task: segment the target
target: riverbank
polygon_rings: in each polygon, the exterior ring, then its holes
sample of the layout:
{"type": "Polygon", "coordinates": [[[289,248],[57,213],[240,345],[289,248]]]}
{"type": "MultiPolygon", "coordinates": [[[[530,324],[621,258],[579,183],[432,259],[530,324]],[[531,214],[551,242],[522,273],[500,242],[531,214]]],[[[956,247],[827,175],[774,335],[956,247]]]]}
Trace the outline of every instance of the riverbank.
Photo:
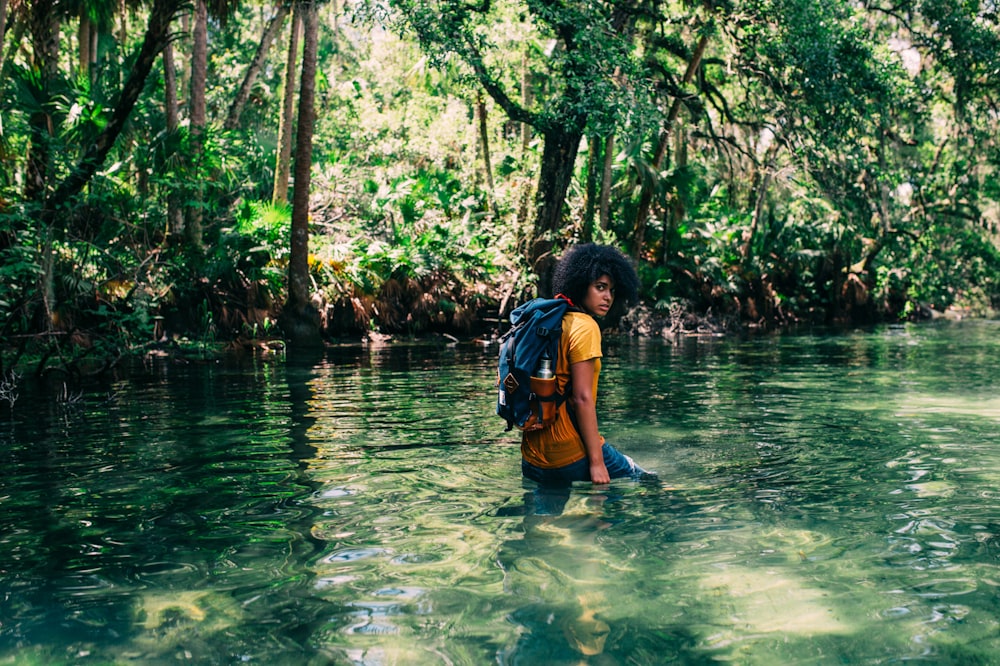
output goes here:
{"type": "MultiPolygon", "coordinates": [[[[9,340],[0,351],[0,401],[16,399],[17,385],[25,378],[51,379],[68,387],[113,375],[123,359],[162,359],[181,364],[212,362],[230,353],[259,355],[263,358],[281,358],[289,351],[280,330],[272,323],[277,317],[271,313],[244,313],[238,316],[230,313],[241,325],[223,326],[210,319],[204,330],[197,330],[183,317],[162,319],[155,339],[136,344],[127,334],[117,338],[92,331],[51,332],[9,340]],[[259,320],[248,326],[248,315],[255,315],[259,320]],[[190,329],[180,328],[186,322],[190,329]]],[[[440,295],[435,299],[425,292],[419,296],[424,305],[407,311],[399,299],[394,305],[380,302],[345,302],[323,307],[322,324],[324,347],[428,342],[445,345],[490,345],[505,327],[497,305],[488,298],[465,300],[459,304],[440,295]]],[[[830,323],[789,317],[749,320],[738,311],[698,310],[692,302],[676,300],[661,308],[641,303],[616,320],[605,322],[608,337],[661,338],[670,342],[692,336],[735,337],[749,333],[778,332],[817,326],[826,328],[830,323]]],[[[996,312],[982,314],[954,307],[941,311],[922,305],[911,312],[906,321],[926,321],[995,318],[996,312]]],[[[833,327],[856,324],[833,322],[833,327]]],[[[893,323],[885,320],[865,324],[893,323]]]]}

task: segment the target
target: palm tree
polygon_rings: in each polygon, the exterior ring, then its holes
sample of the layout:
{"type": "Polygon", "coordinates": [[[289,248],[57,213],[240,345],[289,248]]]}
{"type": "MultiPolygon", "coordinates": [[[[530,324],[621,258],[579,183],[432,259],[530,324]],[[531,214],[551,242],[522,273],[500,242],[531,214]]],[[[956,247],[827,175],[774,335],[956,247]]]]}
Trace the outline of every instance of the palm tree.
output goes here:
{"type": "Polygon", "coordinates": [[[239,6],[239,0],[214,0],[210,6],[205,0],[194,0],[194,22],[192,28],[192,45],[189,86],[189,123],[191,142],[191,165],[196,176],[195,190],[188,195],[189,205],[185,213],[185,237],[190,249],[199,257],[204,252],[203,229],[203,213],[204,205],[202,185],[202,176],[199,172],[204,152],[204,137],[207,125],[206,96],[208,61],[208,19],[210,15],[224,24],[239,6]]]}
{"type": "Polygon", "coordinates": [[[168,42],[171,20],[183,5],[184,0],[154,0],[150,13],[144,39],[122,90],[120,98],[104,128],[87,148],[76,167],[55,189],[52,195],[46,199],[45,210],[50,213],[69,203],[70,199],[79,193],[104,162],[107,156],[124,127],[143,90],[147,78],[157,57],[168,42]]]}
{"type": "MultiPolygon", "coordinates": [[[[165,97],[164,102],[166,127],[168,134],[175,135],[179,127],[179,104],[177,94],[177,74],[174,54],[173,43],[168,41],[162,52],[162,62],[164,70],[164,85],[165,97]]],[[[181,193],[174,187],[167,194],[167,226],[170,242],[174,243],[180,239],[184,228],[183,206],[181,193]]]]}
{"type": "Polygon", "coordinates": [[[304,43],[298,111],[295,157],[293,203],[288,281],[288,296],[282,311],[281,326],[291,346],[307,347],[321,345],[319,314],[310,302],[310,278],[308,265],[309,213],[312,143],[315,112],[315,84],[318,50],[318,15],[316,3],[312,0],[306,0],[301,3],[304,31],[304,43]]]}
{"type": "Polygon", "coordinates": [[[288,200],[288,185],[290,176],[291,154],[291,145],[293,134],[292,116],[294,111],[295,91],[294,78],[302,29],[302,20],[300,6],[297,2],[294,7],[290,40],[287,54],[285,71],[282,110],[279,122],[279,134],[275,173],[275,178],[272,201],[277,204],[286,204],[288,200]]]}
{"type": "Polygon", "coordinates": [[[47,240],[42,255],[42,269],[39,288],[46,323],[51,326],[53,320],[54,287],[52,238],[56,219],[70,204],[73,198],[80,193],[104,162],[122,131],[143,90],[147,78],[159,53],[168,42],[170,23],[184,0],[154,0],[150,13],[144,39],[127,78],[124,83],[120,97],[103,129],[87,147],[75,168],[54,189],[51,195],[45,198],[40,216],[42,229],[47,240]]]}
{"type": "MultiPolygon", "coordinates": [[[[203,139],[206,123],[207,47],[208,23],[208,10],[205,0],[195,0],[194,22],[192,30],[192,47],[190,73],[189,112],[189,123],[191,142],[191,162],[196,174],[201,164],[204,146],[203,139]]],[[[189,204],[185,212],[185,236],[190,250],[200,256],[204,251],[202,223],[203,219],[202,208],[203,200],[200,177],[195,177],[194,191],[189,194],[189,204]]]]}
{"type": "Polygon", "coordinates": [[[274,14],[268,23],[259,43],[253,59],[248,67],[241,85],[230,106],[224,126],[228,130],[236,129],[239,125],[240,116],[249,96],[254,83],[263,67],[268,52],[290,11],[290,5],[283,1],[275,10],[274,14]]]}
{"type": "Polygon", "coordinates": [[[6,27],[8,8],[8,0],[0,0],[0,72],[2,68],[4,56],[4,48],[6,33],[6,27]]]}
{"type": "Polygon", "coordinates": [[[49,83],[56,77],[58,69],[58,50],[60,29],[55,0],[33,0],[30,9],[29,20],[32,45],[32,69],[35,74],[33,86],[36,97],[35,109],[29,117],[30,133],[31,138],[27,158],[24,192],[26,199],[37,201],[42,200],[49,182],[51,163],[49,149],[53,121],[47,111],[49,83]]]}

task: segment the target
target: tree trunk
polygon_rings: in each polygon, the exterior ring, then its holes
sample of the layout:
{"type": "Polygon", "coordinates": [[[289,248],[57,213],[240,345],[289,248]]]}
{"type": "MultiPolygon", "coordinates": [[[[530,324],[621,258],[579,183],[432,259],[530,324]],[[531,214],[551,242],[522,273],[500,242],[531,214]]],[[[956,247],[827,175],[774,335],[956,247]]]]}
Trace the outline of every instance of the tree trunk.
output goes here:
{"type": "MultiPolygon", "coordinates": [[[[162,60],[164,69],[165,107],[165,116],[166,128],[169,134],[175,134],[179,127],[179,105],[177,95],[177,81],[173,45],[168,41],[163,50],[162,60]]],[[[167,194],[167,230],[169,242],[174,244],[180,240],[184,231],[184,220],[181,196],[175,187],[171,187],[167,194]]]]}
{"type": "Polygon", "coordinates": [[[491,164],[491,157],[488,132],[487,111],[485,101],[481,93],[477,95],[476,114],[478,118],[479,142],[481,146],[484,172],[489,200],[490,208],[495,218],[498,215],[496,206],[493,174],[491,164]]]}
{"type": "MultiPolygon", "coordinates": [[[[886,176],[881,176],[878,180],[879,199],[878,200],[879,224],[875,234],[875,242],[864,258],[863,270],[867,284],[870,290],[875,288],[876,275],[873,269],[875,259],[884,248],[893,227],[891,216],[891,194],[886,176]]],[[[886,136],[888,128],[884,126],[880,128],[878,157],[881,175],[891,173],[886,158],[886,136]]]]}
{"type": "MultiPolygon", "coordinates": [[[[522,107],[525,109],[530,109],[534,99],[534,96],[531,83],[531,72],[529,64],[528,50],[527,46],[522,55],[521,100],[522,107]]],[[[528,123],[521,122],[521,132],[522,152],[527,152],[529,147],[532,134],[532,126],[528,123]]]]}
{"type": "Polygon", "coordinates": [[[45,203],[41,212],[41,221],[48,241],[43,251],[43,268],[40,289],[48,325],[53,324],[53,260],[51,244],[55,221],[70,202],[86,185],[103,163],[125,125],[140,95],[157,56],[166,43],[171,19],[176,8],[176,0],[156,0],[150,11],[148,26],[141,47],[122,90],[120,98],[103,130],[87,148],[83,156],[75,168],[59,185],[45,203]]]}
{"type": "MultiPolygon", "coordinates": [[[[562,228],[565,197],[572,180],[576,158],[583,135],[581,131],[566,131],[560,128],[551,128],[544,132],[544,146],[540,169],[538,189],[536,196],[536,217],[532,241],[529,248],[528,261],[539,280],[539,295],[551,295],[551,278],[556,259],[553,253],[557,232],[562,228]]],[[[578,122],[569,126],[583,127],[583,122],[578,122]]]]}
{"type": "Polygon", "coordinates": [[[773,178],[773,164],[778,150],[779,142],[776,137],[765,152],[763,162],[754,179],[753,198],[753,211],[748,232],[740,253],[742,261],[746,266],[752,256],[754,240],[757,236],[766,201],[766,196],[773,178]]]}
{"type": "Polygon", "coordinates": [[[609,134],[605,141],[603,166],[600,195],[600,226],[603,231],[607,231],[610,226],[610,195],[612,183],[612,173],[615,151],[615,139],[614,134],[609,134]]]}
{"type": "Polygon", "coordinates": [[[80,76],[89,78],[92,55],[91,49],[92,45],[92,33],[93,27],[86,6],[81,6],[79,19],[78,34],[79,59],[78,64],[79,72],[80,76]]]}
{"type": "Polygon", "coordinates": [[[31,6],[29,17],[32,41],[33,65],[40,72],[39,87],[39,95],[42,100],[41,109],[29,116],[30,140],[26,164],[26,172],[24,188],[25,198],[32,201],[44,200],[46,189],[49,185],[51,165],[50,140],[55,131],[52,118],[44,109],[48,108],[48,96],[49,82],[57,76],[58,62],[59,24],[53,0],[35,0],[31,6]]]}
{"type": "Polygon", "coordinates": [[[179,126],[179,104],[177,94],[177,86],[176,67],[174,57],[173,43],[168,42],[163,49],[162,58],[164,69],[165,97],[165,119],[167,131],[171,133],[176,132],[179,126]]]}
{"type": "MultiPolygon", "coordinates": [[[[0,40],[0,80],[6,80],[8,75],[7,71],[10,61],[16,53],[22,42],[25,32],[27,28],[28,22],[22,19],[12,21],[12,28],[13,34],[6,52],[3,48],[5,41],[0,40]]],[[[0,3],[6,3],[8,0],[0,0],[0,3]]],[[[6,37],[6,30],[4,33],[4,40],[6,37]]]]}
{"type": "MultiPolygon", "coordinates": [[[[522,55],[521,90],[521,104],[523,109],[530,109],[534,99],[527,46],[522,55]]],[[[527,184],[530,178],[525,178],[525,186],[520,188],[521,192],[519,199],[517,213],[518,233],[527,229],[526,223],[529,217],[529,210],[531,198],[531,187],[527,184]]],[[[530,155],[530,147],[533,130],[533,126],[527,122],[521,122],[521,158],[525,173],[529,173],[528,167],[530,155]]]]}
{"type": "MultiPolygon", "coordinates": [[[[118,14],[120,18],[118,41],[123,46],[127,44],[128,30],[128,13],[127,0],[120,0],[119,5],[118,14]]],[[[177,11],[175,7],[175,12],[177,11]]]]}
{"type": "MultiPolygon", "coordinates": [[[[875,261],[879,254],[883,251],[892,232],[893,225],[891,219],[891,194],[888,183],[884,177],[872,179],[870,175],[870,191],[877,192],[878,196],[873,206],[879,224],[873,231],[874,240],[862,254],[861,260],[851,267],[850,272],[858,274],[870,294],[876,287],[876,275],[873,269],[875,261]]],[[[886,127],[881,127],[878,149],[878,160],[881,174],[890,173],[886,158],[886,127]]]]}
{"type": "MultiPolygon", "coordinates": [[[[665,212],[666,218],[662,231],[661,251],[659,259],[661,265],[666,265],[667,260],[674,252],[673,243],[677,238],[677,231],[686,214],[684,199],[680,196],[673,196],[669,210],[665,212]]],[[[687,134],[686,130],[681,126],[679,131],[674,132],[675,145],[674,149],[677,168],[684,168],[688,165],[687,134]]]]}
{"type": "MultiPolygon", "coordinates": [[[[190,94],[190,76],[191,72],[189,66],[185,67],[183,57],[180,61],[181,66],[178,70],[178,90],[190,94]]],[[[191,34],[192,26],[192,12],[186,11],[180,14],[181,34],[186,36],[191,34]]]]}
{"type": "Polygon", "coordinates": [[[141,47],[123,88],[119,100],[103,130],[87,148],[83,156],[74,169],[58,186],[53,194],[46,202],[44,212],[49,215],[56,213],[59,207],[67,205],[70,199],[78,194],[102,165],[125,125],[143,90],[147,78],[159,53],[166,45],[171,20],[178,4],[175,0],[155,0],[150,12],[148,25],[141,47]]]}
{"type": "MultiPolygon", "coordinates": [[[[681,98],[677,95],[672,103],[660,134],[653,161],[653,175],[651,179],[643,184],[640,194],[640,199],[637,209],[633,234],[633,256],[638,257],[641,252],[644,243],[645,231],[654,192],[666,152],[673,125],[679,116],[681,105],[681,98]]],[[[709,36],[707,32],[702,35],[688,64],[682,80],[683,85],[690,83],[699,67],[707,46],[709,36]]]]}
{"type": "Polygon", "coordinates": [[[195,254],[200,255],[204,252],[203,231],[203,192],[201,171],[204,146],[204,134],[206,122],[207,40],[207,9],[205,0],[195,0],[195,7],[189,100],[189,115],[191,142],[191,170],[189,177],[194,179],[195,185],[188,195],[189,203],[185,213],[185,232],[188,245],[195,254]]]}
{"type": "Polygon", "coordinates": [[[88,69],[92,80],[94,75],[96,66],[98,61],[100,38],[100,25],[92,22],[90,34],[91,42],[89,50],[90,60],[88,69]]]}
{"type": "Polygon", "coordinates": [[[293,133],[292,115],[294,110],[295,96],[294,79],[299,45],[302,29],[302,10],[299,3],[294,3],[292,25],[286,62],[282,111],[279,122],[279,132],[274,185],[272,200],[274,204],[287,204],[291,159],[291,148],[293,133]]]}
{"type": "Polygon", "coordinates": [[[289,4],[282,4],[277,7],[274,15],[266,27],[253,58],[247,70],[239,90],[236,96],[231,103],[224,126],[228,130],[236,129],[239,125],[240,116],[250,95],[251,90],[263,67],[268,51],[276,36],[281,29],[290,9],[289,4]]]}
{"type": "Polygon", "coordinates": [[[591,241],[593,237],[594,221],[598,206],[598,164],[603,162],[600,156],[601,148],[601,143],[598,136],[591,136],[588,142],[589,147],[588,152],[586,189],[586,201],[583,220],[582,239],[585,243],[591,241]]]}
{"type": "MultiPolygon", "coordinates": [[[[0,71],[2,71],[4,58],[4,49],[7,25],[8,0],[0,0],[0,71]]],[[[0,80],[3,80],[1,76],[0,80]]]]}
{"type": "Polygon", "coordinates": [[[316,72],[318,49],[318,16],[315,1],[301,3],[304,31],[304,46],[298,109],[293,198],[288,281],[288,298],[283,308],[281,326],[291,346],[308,347],[321,345],[319,314],[311,304],[311,280],[308,267],[309,221],[312,140],[315,115],[314,105],[316,72]]]}

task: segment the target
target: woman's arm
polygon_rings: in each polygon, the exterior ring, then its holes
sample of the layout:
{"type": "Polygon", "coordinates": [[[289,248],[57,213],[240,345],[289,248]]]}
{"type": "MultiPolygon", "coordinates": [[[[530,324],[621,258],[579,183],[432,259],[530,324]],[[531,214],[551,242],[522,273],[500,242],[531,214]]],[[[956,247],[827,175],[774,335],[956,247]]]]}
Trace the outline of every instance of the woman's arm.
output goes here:
{"type": "Polygon", "coordinates": [[[571,364],[570,369],[572,385],[570,398],[575,415],[577,428],[583,441],[589,462],[591,481],[598,484],[610,483],[610,477],[604,462],[601,439],[599,434],[593,385],[596,366],[596,358],[571,364]]]}

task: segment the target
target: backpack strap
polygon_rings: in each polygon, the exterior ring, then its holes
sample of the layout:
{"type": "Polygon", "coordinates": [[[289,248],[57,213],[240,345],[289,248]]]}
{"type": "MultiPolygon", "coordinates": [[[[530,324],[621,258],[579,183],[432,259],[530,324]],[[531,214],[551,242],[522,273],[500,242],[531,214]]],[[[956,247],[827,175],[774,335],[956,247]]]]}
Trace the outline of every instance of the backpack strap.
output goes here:
{"type": "MultiPolygon", "coordinates": [[[[572,391],[572,379],[570,378],[567,382],[562,393],[557,393],[560,399],[556,407],[557,410],[564,402],[572,426],[579,434],[579,427],[577,421],[576,414],[569,397],[572,391]]],[[[584,312],[581,307],[576,306],[570,298],[562,293],[557,293],[554,298],[563,299],[568,303],[567,312],[584,312]]]]}
{"type": "Polygon", "coordinates": [[[565,300],[568,304],[568,311],[582,312],[582,309],[576,306],[569,297],[562,293],[558,293],[553,298],[565,300]]]}

